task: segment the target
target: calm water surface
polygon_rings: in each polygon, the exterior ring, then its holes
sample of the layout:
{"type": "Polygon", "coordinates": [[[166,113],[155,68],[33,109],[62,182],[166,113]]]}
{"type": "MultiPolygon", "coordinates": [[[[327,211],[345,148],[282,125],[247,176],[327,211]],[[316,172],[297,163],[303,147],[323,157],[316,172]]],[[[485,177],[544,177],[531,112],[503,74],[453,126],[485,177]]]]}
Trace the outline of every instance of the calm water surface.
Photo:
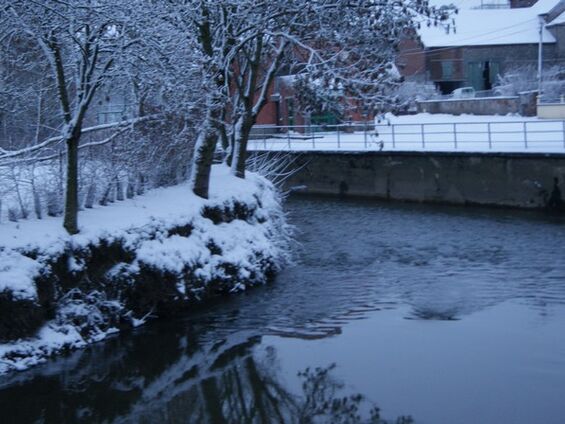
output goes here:
{"type": "Polygon", "coordinates": [[[175,321],[157,322],[130,334],[125,334],[23,373],[0,378],[0,422],[19,422],[235,423],[292,422],[351,423],[368,421],[436,424],[523,423],[561,424],[565,422],[565,222],[555,217],[532,213],[315,199],[291,199],[286,206],[297,231],[296,263],[280,274],[275,283],[216,303],[175,321]]]}

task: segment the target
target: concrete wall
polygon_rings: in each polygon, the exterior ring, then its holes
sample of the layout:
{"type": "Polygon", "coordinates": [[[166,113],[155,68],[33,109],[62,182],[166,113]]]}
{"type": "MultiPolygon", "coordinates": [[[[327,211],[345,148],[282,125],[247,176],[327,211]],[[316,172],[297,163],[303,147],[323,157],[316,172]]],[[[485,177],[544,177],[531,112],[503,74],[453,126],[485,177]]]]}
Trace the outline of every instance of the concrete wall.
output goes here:
{"type": "Polygon", "coordinates": [[[418,112],[425,112],[435,114],[452,114],[456,115],[463,114],[486,115],[505,115],[509,113],[521,113],[521,108],[520,97],[514,97],[479,98],[465,99],[459,99],[433,100],[417,102],[417,106],[418,112]]]}
{"type": "Polygon", "coordinates": [[[537,105],[537,114],[539,118],[548,119],[565,119],[565,103],[550,103],[546,104],[541,104],[537,105]]]}
{"type": "Polygon", "coordinates": [[[470,204],[526,208],[542,208],[546,206],[554,186],[554,179],[558,178],[562,192],[565,196],[565,155],[478,154],[450,153],[391,153],[381,152],[359,153],[297,152],[295,162],[297,172],[287,181],[287,188],[303,186],[300,191],[310,194],[324,194],[354,196],[422,202],[439,202],[457,204],[470,204]]]}

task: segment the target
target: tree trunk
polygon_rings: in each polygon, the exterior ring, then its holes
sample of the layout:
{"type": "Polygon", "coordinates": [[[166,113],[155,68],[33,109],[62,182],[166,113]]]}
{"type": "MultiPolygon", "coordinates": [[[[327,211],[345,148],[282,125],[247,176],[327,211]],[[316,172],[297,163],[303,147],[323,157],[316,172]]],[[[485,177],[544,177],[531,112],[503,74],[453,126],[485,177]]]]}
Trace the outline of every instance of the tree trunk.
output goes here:
{"type": "Polygon", "coordinates": [[[218,138],[217,131],[211,125],[210,119],[207,120],[197,139],[196,144],[190,180],[194,194],[200,197],[208,199],[209,195],[209,188],[211,169],[214,154],[218,138]]]}
{"type": "Polygon", "coordinates": [[[234,129],[234,137],[233,156],[231,164],[231,173],[237,177],[241,178],[245,178],[245,173],[247,154],[247,146],[250,132],[254,122],[253,116],[249,114],[250,115],[245,115],[239,118],[234,129]]]}
{"type": "Polygon", "coordinates": [[[232,131],[229,136],[228,141],[228,146],[227,153],[225,159],[226,165],[230,168],[231,168],[234,151],[235,138],[234,131],[232,131]]]}
{"type": "Polygon", "coordinates": [[[79,233],[78,224],[78,211],[79,207],[78,196],[78,150],[79,136],[72,134],[67,140],[67,165],[65,205],[64,216],[64,221],[63,225],[67,232],[72,235],[79,233]]]}

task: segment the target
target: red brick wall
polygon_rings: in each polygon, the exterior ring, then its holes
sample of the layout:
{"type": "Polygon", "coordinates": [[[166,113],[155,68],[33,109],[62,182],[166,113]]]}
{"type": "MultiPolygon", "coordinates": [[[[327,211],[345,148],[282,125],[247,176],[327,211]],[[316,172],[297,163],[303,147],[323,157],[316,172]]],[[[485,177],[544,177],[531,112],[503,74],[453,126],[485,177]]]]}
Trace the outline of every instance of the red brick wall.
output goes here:
{"type": "MultiPolygon", "coordinates": [[[[269,100],[259,114],[256,121],[256,125],[277,125],[286,126],[290,124],[289,117],[288,104],[287,99],[294,99],[293,87],[280,83],[278,86],[279,93],[278,102],[271,100],[274,93],[274,83],[269,92],[269,100]],[[278,123],[277,120],[277,102],[278,104],[278,123]]],[[[351,104],[350,108],[344,117],[345,120],[362,121],[369,119],[363,113],[363,104],[351,104]]],[[[294,125],[299,126],[309,124],[305,118],[305,113],[300,110],[298,104],[294,101],[294,125]]]]}
{"type": "Polygon", "coordinates": [[[399,42],[399,53],[396,60],[396,64],[402,76],[407,77],[425,74],[426,70],[425,53],[419,41],[411,38],[405,38],[399,42]]]}
{"type": "Polygon", "coordinates": [[[256,124],[261,125],[277,125],[276,118],[276,102],[269,101],[264,107],[259,114],[257,118],[256,124]]]}
{"type": "Polygon", "coordinates": [[[433,81],[439,81],[446,80],[443,75],[441,61],[451,61],[453,64],[453,75],[449,80],[465,80],[463,61],[462,58],[463,57],[461,48],[451,48],[449,49],[436,49],[438,50],[430,49],[427,53],[426,58],[430,79],[433,81]]]}

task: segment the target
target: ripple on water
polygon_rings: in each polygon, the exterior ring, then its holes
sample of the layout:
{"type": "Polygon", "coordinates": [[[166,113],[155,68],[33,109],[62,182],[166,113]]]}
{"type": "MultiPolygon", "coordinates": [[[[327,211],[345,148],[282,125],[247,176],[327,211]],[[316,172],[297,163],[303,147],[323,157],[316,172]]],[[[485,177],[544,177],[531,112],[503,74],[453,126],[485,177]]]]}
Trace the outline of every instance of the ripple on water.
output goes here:
{"type": "Polygon", "coordinates": [[[302,246],[295,252],[295,263],[279,274],[275,283],[210,305],[175,322],[161,322],[50,362],[44,367],[0,381],[0,410],[13,409],[12,422],[74,422],[79,411],[85,422],[167,422],[173,417],[185,422],[201,422],[207,411],[221,410],[239,417],[253,410],[260,400],[267,402],[265,411],[277,412],[271,401],[276,397],[287,414],[305,407],[283,386],[297,371],[280,364],[288,363],[316,367],[323,358],[333,358],[346,383],[371,397],[393,416],[415,411],[415,422],[494,422],[563,422],[552,411],[561,409],[564,371],[565,341],[557,341],[565,315],[565,225],[535,214],[472,209],[298,199],[287,203],[302,246]],[[459,412],[467,409],[466,398],[479,406],[463,417],[459,412]],[[240,406],[233,393],[246,402],[240,406]],[[520,407],[519,415],[510,411],[520,407]]]}

